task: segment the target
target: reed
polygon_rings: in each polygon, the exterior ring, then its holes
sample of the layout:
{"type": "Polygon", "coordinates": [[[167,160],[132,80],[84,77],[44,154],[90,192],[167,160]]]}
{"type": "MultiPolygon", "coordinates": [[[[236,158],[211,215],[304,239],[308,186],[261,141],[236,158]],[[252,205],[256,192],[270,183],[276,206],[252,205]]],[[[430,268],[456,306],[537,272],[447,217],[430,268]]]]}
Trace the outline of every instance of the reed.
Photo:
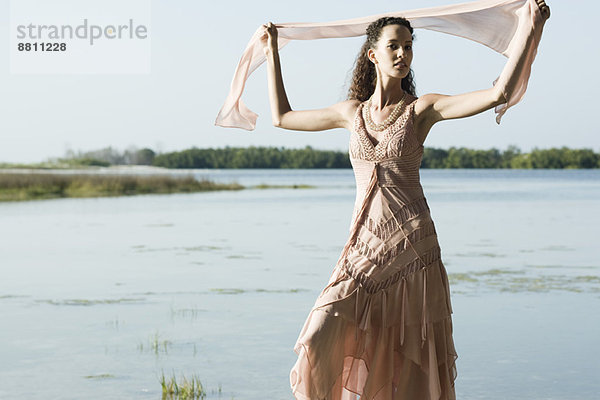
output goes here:
{"type": "Polygon", "coordinates": [[[219,190],[236,190],[245,189],[242,185],[235,183],[217,183],[207,179],[197,180],[191,175],[180,178],[170,176],[154,175],[149,176],[135,175],[112,175],[78,174],[28,173],[0,173],[0,201],[16,201],[74,197],[78,198],[116,196],[124,196],[144,194],[186,193],[219,190]]]}
{"type": "Polygon", "coordinates": [[[85,379],[94,379],[98,380],[103,379],[115,378],[115,376],[116,375],[104,373],[106,374],[90,375],[84,376],[85,379]]]}
{"type": "Polygon", "coordinates": [[[311,188],[315,188],[317,187],[313,185],[303,184],[279,185],[269,184],[264,183],[260,184],[251,186],[251,188],[260,189],[282,188],[302,189],[311,188]]]}
{"type": "Polygon", "coordinates": [[[152,352],[158,357],[161,353],[168,354],[169,348],[172,344],[172,342],[162,338],[158,331],[149,337],[149,338],[145,346],[143,342],[139,343],[137,347],[140,353],[147,352],[152,352]]]}
{"type": "Polygon", "coordinates": [[[197,376],[193,375],[189,379],[183,375],[178,382],[174,372],[171,377],[166,377],[163,371],[160,378],[160,382],[162,389],[162,399],[164,400],[168,399],[189,400],[205,399],[207,394],[200,380],[197,376]]]}
{"type": "Polygon", "coordinates": [[[110,163],[105,161],[91,158],[84,158],[72,159],[65,158],[61,159],[51,160],[35,163],[12,163],[0,162],[0,169],[70,169],[74,168],[101,167],[106,167],[110,166],[110,163]]]}

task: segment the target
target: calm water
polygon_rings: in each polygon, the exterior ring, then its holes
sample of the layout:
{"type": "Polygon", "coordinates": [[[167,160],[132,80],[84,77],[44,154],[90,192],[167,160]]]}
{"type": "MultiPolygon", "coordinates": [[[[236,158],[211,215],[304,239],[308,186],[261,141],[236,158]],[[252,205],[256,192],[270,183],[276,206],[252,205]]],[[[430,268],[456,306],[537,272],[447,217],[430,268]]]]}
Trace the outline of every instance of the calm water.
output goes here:
{"type": "MultiPolygon", "coordinates": [[[[326,283],[347,237],[355,193],[352,170],[197,170],[172,172],[244,184],[313,184],[315,189],[279,189],[87,199],[64,199],[0,204],[0,275],[0,358],[0,399],[161,399],[159,377],[162,373],[200,377],[211,399],[292,399],[288,374],[296,359],[292,347],[316,297],[326,283]]],[[[443,258],[451,280],[455,344],[458,352],[456,390],[459,399],[592,399],[600,392],[598,373],[600,365],[600,262],[596,251],[600,232],[600,170],[421,170],[421,178],[438,232],[443,258]]]]}

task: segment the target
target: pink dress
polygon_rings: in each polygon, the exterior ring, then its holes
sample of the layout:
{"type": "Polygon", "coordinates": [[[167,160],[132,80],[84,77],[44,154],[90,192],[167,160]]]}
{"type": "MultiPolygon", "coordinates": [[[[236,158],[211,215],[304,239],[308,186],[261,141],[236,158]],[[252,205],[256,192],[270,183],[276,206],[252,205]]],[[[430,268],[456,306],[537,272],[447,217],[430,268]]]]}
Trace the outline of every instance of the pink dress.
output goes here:
{"type": "Polygon", "coordinates": [[[361,103],[356,112],[354,128],[351,133],[349,154],[356,180],[357,192],[349,238],[326,286],[321,292],[308,316],[294,347],[298,358],[290,373],[290,381],[294,397],[303,400],[356,400],[360,394],[360,400],[442,400],[455,399],[454,384],[457,375],[455,363],[457,357],[452,336],[452,311],[447,273],[443,264],[436,232],[420,181],[419,169],[424,149],[413,130],[415,97],[407,94],[407,105],[396,121],[386,129],[376,146],[367,135],[364,114],[366,102],[361,103]]]}

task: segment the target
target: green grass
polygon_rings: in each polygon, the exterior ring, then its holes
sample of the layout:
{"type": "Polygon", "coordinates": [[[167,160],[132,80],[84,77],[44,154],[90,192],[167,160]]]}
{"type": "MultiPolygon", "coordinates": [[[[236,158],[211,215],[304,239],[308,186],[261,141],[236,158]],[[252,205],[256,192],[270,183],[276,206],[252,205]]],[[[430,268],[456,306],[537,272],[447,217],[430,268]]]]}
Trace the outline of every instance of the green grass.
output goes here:
{"type": "Polygon", "coordinates": [[[153,352],[157,357],[161,352],[168,355],[169,348],[172,344],[172,342],[168,340],[162,338],[158,332],[156,332],[150,336],[145,346],[143,342],[138,344],[138,350],[142,353],[146,351],[153,352]]]}
{"type": "Polygon", "coordinates": [[[115,304],[134,303],[138,303],[146,300],[143,298],[121,298],[117,299],[75,299],[53,300],[48,299],[44,300],[35,300],[39,303],[44,303],[54,305],[83,306],[91,306],[101,304],[115,304]]]}
{"type": "Polygon", "coordinates": [[[98,167],[96,166],[106,167],[110,165],[108,162],[91,158],[87,158],[69,159],[65,158],[52,161],[45,161],[43,162],[26,164],[22,163],[0,163],[0,169],[68,169],[84,167],[98,167]]]}
{"type": "Polygon", "coordinates": [[[296,288],[288,289],[266,289],[262,288],[254,289],[230,288],[211,288],[210,291],[214,293],[221,294],[239,294],[252,292],[263,293],[292,293],[305,292],[309,289],[296,288]]]}
{"type": "Polygon", "coordinates": [[[197,307],[184,308],[176,309],[171,306],[171,318],[178,317],[184,318],[188,318],[192,320],[194,320],[200,317],[203,313],[207,311],[206,309],[196,308],[197,307]]]}
{"type": "Polygon", "coordinates": [[[97,375],[92,375],[84,376],[85,379],[104,379],[115,378],[115,375],[109,374],[101,374],[97,375]]]}
{"type": "Polygon", "coordinates": [[[0,201],[18,201],[59,198],[77,198],[121,196],[145,194],[186,193],[220,190],[236,190],[245,189],[242,185],[235,183],[222,184],[211,181],[207,179],[197,180],[191,175],[180,178],[170,176],[156,175],[145,176],[141,175],[111,175],[77,174],[29,173],[0,173],[0,201]]]}
{"type": "MultiPolygon", "coordinates": [[[[62,198],[80,198],[125,196],[145,194],[188,193],[221,190],[239,190],[247,188],[237,183],[217,183],[205,178],[200,180],[195,179],[191,174],[184,177],[175,177],[166,175],[104,174],[96,174],[76,173],[72,174],[33,172],[27,173],[1,172],[2,167],[8,168],[8,164],[0,164],[0,201],[23,201],[62,198]]],[[[277,185],[259,184],[248,188],[264,189],[277,188],[314,188],[315,186],[303,184],[283,185],[277,185]]],[[[37,164],[28,166],[14,164],[10,166],[17,168],[44,168],[37,164]]]]}
{"type": "MultiPolygon", "coordinates": [[[[600,276],[594,275],[581,275],[577,276],[563,275],[537,274],[532,275],[527,273],[523,270],[499,269],[492,269],[480,271],[471,271],[463,273],[448,273],[449,283],[454,286],[465,284],[472,290],[479,288],[486,288],[496,290],[502,292],[539,292],[564,291],[577,293],[588,292],[600,292],[600,276]]],[[[468,288],[458,286],[461,290],[468,288]]],[[[453,289],[453,293],[460,293],[453,289]]]]}
{"type": "Polygon", "coordinates": [[[310,188],[314,188],[317,186],[305,184],[282,185],[280,185],[260,184],[259,185],[255,185],[250,187],[251,188],[259,189],[280,188],[286,188],[301,189],[310,188]]]}
{"type": "Polygon", "coordinates": [[[452,285],[456,284],[460,282],[477,282],[478,280],[467,273],[448,273],[449,283],[452,285]]]}
{"type": "MultiPolygon", "coordinates": [[[[197,376],[193,375],[189,378],[183,376],[178,380],[174,374],[170,377],[166,377],[163,371],[160,378],[160,382],[162,389],[162,400],[170,399],[187,400],[205,399],[207,394],[206,390],[197,376]]],[[[221,393],[221,389],[219,386],[219,393],[221,393]]]]}

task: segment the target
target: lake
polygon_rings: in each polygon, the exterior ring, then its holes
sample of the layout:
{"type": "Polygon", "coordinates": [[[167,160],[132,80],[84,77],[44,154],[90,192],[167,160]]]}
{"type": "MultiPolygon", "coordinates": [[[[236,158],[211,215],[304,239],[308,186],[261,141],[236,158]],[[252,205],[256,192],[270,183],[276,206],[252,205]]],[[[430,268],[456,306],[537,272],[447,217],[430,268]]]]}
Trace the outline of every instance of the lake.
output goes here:
{"type": "MultiPolygon", "coordinates": [[[[0,313],[3,322],[0,331],[0,398],[47,399],[161,399],[160,375],[199,377],[210,399],[292,399],[288,375],[297,358],[292,347],[316,298],[328,280],[347,238],[355,193],[353,170],[207,170],[163,171],[170,174],[186,174],[245,185],[268,184],[314,184],[314,189],[254,189],[200,193],[0,203],[0,274],[0,313]]],[[[592,399],[600,393],[600,262],[597,251],[600,232],[600,170],[422,170],[421,179],[435,225],[451,285],[455,344],[458,353],[456,391],[459,399],[592,399]]]]}

